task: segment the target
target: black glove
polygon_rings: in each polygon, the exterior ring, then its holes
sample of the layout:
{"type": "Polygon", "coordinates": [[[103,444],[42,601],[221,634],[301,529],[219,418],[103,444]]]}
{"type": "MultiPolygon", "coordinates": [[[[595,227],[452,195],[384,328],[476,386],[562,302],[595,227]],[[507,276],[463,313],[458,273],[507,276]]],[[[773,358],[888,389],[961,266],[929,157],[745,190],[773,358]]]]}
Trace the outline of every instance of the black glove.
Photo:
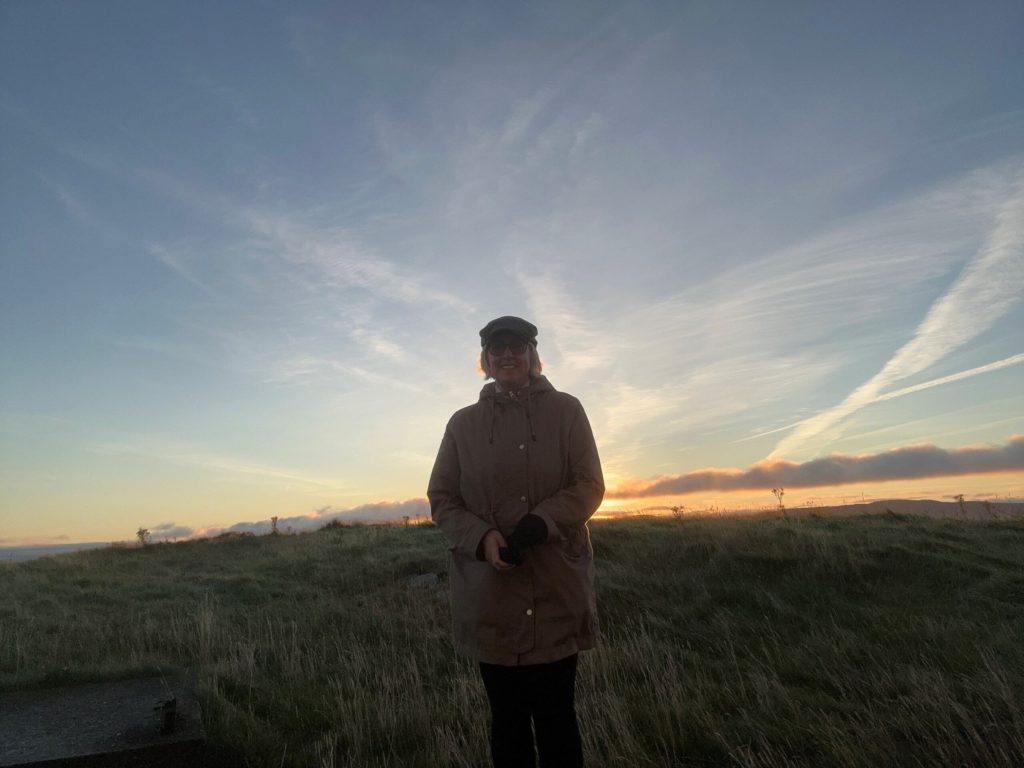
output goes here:
{"type": "Polygon", "coordinates": [[[522,560],[522,553],[517,549],[510,547],[499,547],[499,556],[501,560],[510,565],[517,566],[521,564],[522,560]]]}
{"type": "Polygon", "coordinates": [[[533,513],[527,513],[519,522],[507,540],[510,548],[519,549],[525,549],[544,542],[548,536],[547,525],[543,519],[533,513]]]}
{"type": "Polygon", "coordinates": [[[513,565],[519,565],[522,561],[523,552],[530,547],[542,543],[547,540],[548,532],[547,525],[543,519],[531,513],[527,513],[519,522],[507,539],[508,547],[502,548],[499,553],[502,560],[513,565]]]}
{"type": "MultiPolygon", "coordinates": [[[[510,565],[518,566],[522,563],[524,550],[539,543],[546,541],[548,535],[546,522],[538,516],[528,513],[520,521],[507,539],[508,546],[499,548],[499,558],[510,565]]],[[[482,544],[478,555],[482,560],[482,544]]]]}

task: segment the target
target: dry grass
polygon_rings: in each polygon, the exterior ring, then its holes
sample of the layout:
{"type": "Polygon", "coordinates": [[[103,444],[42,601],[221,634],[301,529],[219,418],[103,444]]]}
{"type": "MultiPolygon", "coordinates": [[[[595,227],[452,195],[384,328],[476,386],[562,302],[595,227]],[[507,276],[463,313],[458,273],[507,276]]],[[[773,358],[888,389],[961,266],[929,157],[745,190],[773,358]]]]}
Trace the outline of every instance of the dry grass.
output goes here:
{"type": "MultiPolygon", "coordinates": [[[[1018,521],[957,522],[878,516],[835,520],[630,519],[594,525],[604,643],[580,658],[580,716],[590,766],[1018,766],[1024,763],[1024,720],[1019,713],[1024,682],[1024,524],[1018,521]]],[[[111,678],[172,666],[190,669],[203,700],[211,766],[485,766],[486,701],[473,664],[453,655],[443,580],[436,589],[408,589],[408,576],[446,570],[444,540],[433,526],[338,528],[311,534],[93,551],[0,567],[0,686],[7,689],[111,678]]]]}

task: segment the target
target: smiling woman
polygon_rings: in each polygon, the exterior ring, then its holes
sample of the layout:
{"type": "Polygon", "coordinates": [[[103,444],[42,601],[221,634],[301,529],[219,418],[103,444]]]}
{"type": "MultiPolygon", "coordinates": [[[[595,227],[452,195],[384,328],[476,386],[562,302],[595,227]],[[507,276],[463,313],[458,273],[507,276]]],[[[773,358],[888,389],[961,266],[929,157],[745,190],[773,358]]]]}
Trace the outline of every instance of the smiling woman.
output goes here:
{"type": "Polygon", "coordinates": [[[494,382],[484,386],[478,402],[455,413],[448,423],[427,489],[433,518],[451,544],[450,583],[456,648],[478,661],[491,708],[491,752],[496,767],[535,766],[534,731],[541,765],[582,766],[583,754],[574,701],[578,651],[593,648],[597,627],[592,549],[587,524],[604,497],[603,474],[590,425],[578,399],[556,391],[541,373],[534,325],[518,317],[506,316],[491,321],[481,331],[481,368],[494,382]]]}
{"type": "Polygon", "coordinates": [[[515,390],[528,385],[530,377],[540,376],[543,368],[535,345],[525,341],[511,331],[498,330],[482,350],[480,364],[486,376],[493,378],[505,390],[515,390]]]}

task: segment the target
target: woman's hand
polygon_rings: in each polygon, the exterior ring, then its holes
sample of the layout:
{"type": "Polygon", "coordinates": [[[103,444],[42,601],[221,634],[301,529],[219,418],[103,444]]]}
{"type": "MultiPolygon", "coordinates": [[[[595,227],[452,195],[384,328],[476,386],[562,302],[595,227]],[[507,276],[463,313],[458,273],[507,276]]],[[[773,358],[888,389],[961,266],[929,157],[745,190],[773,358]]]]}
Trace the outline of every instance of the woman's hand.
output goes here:
{"type": "Polygon", "coordinates": [[[483,542],[484,554],[485,558],[495,569],[500,571],[510,569],[515,566],[508,563],[501,559],[499,552],[501,548],[506,547],[507,543],[501,532],[496,529],[492,529],[486,533],[483,542]]]}

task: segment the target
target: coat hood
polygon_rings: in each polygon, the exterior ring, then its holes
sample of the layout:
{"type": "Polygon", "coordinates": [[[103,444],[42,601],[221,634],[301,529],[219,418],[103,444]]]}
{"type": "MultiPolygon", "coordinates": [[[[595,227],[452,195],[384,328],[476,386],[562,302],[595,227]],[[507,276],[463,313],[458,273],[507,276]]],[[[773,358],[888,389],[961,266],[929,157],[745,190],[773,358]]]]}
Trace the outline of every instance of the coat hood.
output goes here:
{"type": "Polygon", "coordinates": [[[533,424],[532,403],[535,397],[541,394],[556,391],[545,376],[541,375],[532,378],[527,386],[515,391],[498,391],[495,382],[490,382],[483,387],[480,394],[479,402],[486,403],[490,413],[490,426],[488,436],[488,443],[493,445],[496,414],[496,405],[506,406],[511,404],[526,402],[526,413],[532,442],[537,442],[537,434],[533,424]]]}
{"type": "Polygon", "coordinates": [[[494,381],[488,382],[481,390],[479,398],[481,402],[488,400],[503,402],[509,402],[522,399],[522,394],[527,393],[531,399],[539,393],[557,391],[544,375],[533,376],[528,385],[513,394],[505,391],[499,392],[494,381]]]}

